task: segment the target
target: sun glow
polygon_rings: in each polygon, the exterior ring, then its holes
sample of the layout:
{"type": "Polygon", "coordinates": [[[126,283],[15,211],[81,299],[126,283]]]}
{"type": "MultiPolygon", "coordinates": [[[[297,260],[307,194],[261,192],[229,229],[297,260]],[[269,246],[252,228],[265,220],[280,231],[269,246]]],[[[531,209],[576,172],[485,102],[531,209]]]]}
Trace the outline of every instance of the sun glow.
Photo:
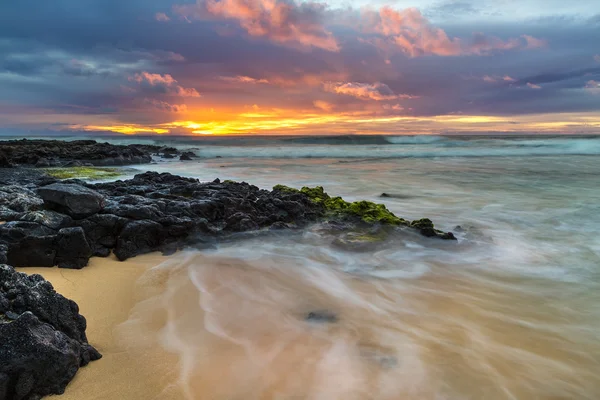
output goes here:
{"type": "Polygon", "coordinates": [[[211,109],[187,113],[185,119],[151,125],[120,125],[116,124],[96,125],[71,125],[71,129],[89,131],[108,131],[126,134],[152,133],[157,134],[204,135],[282,134],[436,134],[448,132],[463,132],[468,133],[487,132],[491,133],[500,132],[577,133],[596,133],[600,127],[600,118],[590,114],[550,114],[504,117],[484,115],[452,115],[430,116],[389,115],[368,111],[333,113],[327,112],[318,113],[312,110],[293,110],[275,109],[235,113],[211,109]]]}

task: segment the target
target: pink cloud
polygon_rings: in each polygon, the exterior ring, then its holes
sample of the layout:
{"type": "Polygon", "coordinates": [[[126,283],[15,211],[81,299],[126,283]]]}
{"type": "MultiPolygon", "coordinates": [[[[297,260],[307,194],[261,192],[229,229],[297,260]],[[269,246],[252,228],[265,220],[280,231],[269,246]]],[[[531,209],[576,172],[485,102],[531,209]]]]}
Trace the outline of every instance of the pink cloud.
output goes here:
{"type": "Polygon", "coordinates": [[[325,28],[324,23],[325,5],[309,1],[300,3],[290,0],[197,0],[197,4],[175,6],[174,11],[184,18],[204,20],[208,19],[236,21],[251,37],[264,37],[278,44],[308,48],[318,48],[329,51],[339,51],[339,46],[333,34],[325,28]]]}
{"type": "Polygon", "coordinates": [[[546,40],[536,38],[532,36],[528,35],[524,35],[520,36],[526,41],[526,48],[530,49],[541,48],[546,47],[548,43],[547,42],[546,40]]]}
{"type": "Polygon", "coordinates": [[[156,109],[168,112],[176,113],[185,112],[187,111],[187,106],[184,104],[179,105],[153,99],[144,99],[144,103],[151,106],[156,109]]]}
{"type": "Polygon", "coordinates": [[[600,63],[600,55],[595,55],[594,58],[595,61],[599,63],[600,63]]]}
{"type": "Polygon", "coordinates": [[[542,87],[536,84],[530,83],[528,81],[527,86],[528,87],[532,89],[542,89],[542,87]]]}
{"type": "Polygon", "coordinates": [[[223,76],[219,77],[220,79],[224,81],[236,83],[255,84],[268,84],[270,80],[264,79],[259,79],[246,76],[242,76],[238,75],[238,76],[229,77],[227,76],[223,76]]]}
{"type": "Polygon", "coordinates": [[[497,79],[491,76],[487,75],[486,75],[482,78],[484,82],[493,83],[497,82],[497,79]]]}
{"type": "Polygon", "coordinates": [[[200,95],[196,89],[192,88],[183,88],[172,76],[168,74],[163,75],[159,74],[154,74],[146,72],[140,72],[142,73],[137,73],[132,77],[129,78],[130,81],[139,83],[143,88],[166,94],[184,97],[200,97],[200,95]]]}
{"type": "Polygon", "coordinates": [[[325,90],[334,93],[350,96],[364,100],[373,100],[378,101],[398,99],[400,96],[396,95],[387,85],[378,82],[374,84],[361,83],[355,82],[329,82],[324,85],[325,90]]]}
{"type": "Polygon", "coordinates": [[[443,29],[434,26],[415,8],[409,8],[399,11],[387,6],[377,11],[366,11],[363,15],[363,30],[367,33],[378,35],[373,38],[363,40],[387,51],[397,49],[412,57],[428,55],[447,56],[470,55],[484,55],[499,50],[521,49],[539,47],[543,41],[530,36],[524,35],[520,38],[512,38],[505,41],[496,37],[489,37],[481,33],[475,33],[470,40],[466,41],[462,39],[449,37],[443,29]]]}
{"type": "Polygon", "coordinates": [[[507,75],[505,75],[502,79],[507,82],[515,82],[516,80],[516,79],[511,77],[507,75]]]}
{"type": "Polygon", "coordinates": [[[334,105],[325,101],[319,100],[317,100],[313,102],[313,105],[317,108],[327,112],[332,111],[335,107],[334,105]]]}
{"type": "Polygon", "coordinates": [[[155,20],[161,22],[165,22],[170,21],[170,17],[168,16],[164,13],[156,13],[155,16],[155,20]]]}
{"type": "Polygon", "coordinates": [[[584,89],[593,94],[600,94],[600,81],[591,80],[587,82],[584,89]]]}

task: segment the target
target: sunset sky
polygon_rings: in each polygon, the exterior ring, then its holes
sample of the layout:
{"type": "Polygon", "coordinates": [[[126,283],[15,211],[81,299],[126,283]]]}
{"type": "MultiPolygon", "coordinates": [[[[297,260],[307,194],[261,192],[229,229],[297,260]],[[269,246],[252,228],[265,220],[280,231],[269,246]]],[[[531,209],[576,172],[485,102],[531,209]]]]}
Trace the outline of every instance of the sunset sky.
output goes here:
{"type": "Polygon", "coordinates": [[[360,133],[410,134],[528,132],[600,133],[600,6],[596,0],[446,0],[329,1],[319,2],[284,0],[1,0],[0,5],[0,134],[14,135],[81,132],[187,134],[319,134],[360,133]]]}

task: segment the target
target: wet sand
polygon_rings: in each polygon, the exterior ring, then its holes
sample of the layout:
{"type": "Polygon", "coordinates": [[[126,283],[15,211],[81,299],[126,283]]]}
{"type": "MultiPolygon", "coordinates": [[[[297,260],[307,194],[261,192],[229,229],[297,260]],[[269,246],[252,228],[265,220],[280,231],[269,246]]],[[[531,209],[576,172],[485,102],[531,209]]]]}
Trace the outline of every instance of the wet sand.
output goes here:
{"type": "Polygon", "coordinates": [[[157,253],[147,255],[139,256],[125,262],[120,262],[113,256],[107,259],[93,258],[88,266],[81,270],[72,270],[53,268],[20,268],[19,270],[28,274],[38,273],[50,281],[58,292],[78,303],[81,314],[86,317],[88,324],[87,334],[89,342],[103,354],[103,358],[81,369],[68,387],[64,395],[56,398],[62,400],[129,399],[180,399],[184,397],[171,388],[170,394],[163,392],[169,383],[177,380],[177,357],[162,350],[157,347],[131,350],[124,347],[116,334],[116,327],[128,319],[130,311],[136,302],[135,282],[146,270],[161,263],[166,258],[157,253]]]}

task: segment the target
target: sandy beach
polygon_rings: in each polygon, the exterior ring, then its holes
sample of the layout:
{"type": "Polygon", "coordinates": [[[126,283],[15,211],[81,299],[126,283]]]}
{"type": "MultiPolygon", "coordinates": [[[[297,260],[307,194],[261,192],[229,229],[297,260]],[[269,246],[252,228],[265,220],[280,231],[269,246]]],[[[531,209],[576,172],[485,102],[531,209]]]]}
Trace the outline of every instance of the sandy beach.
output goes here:
{"type": "Polygon", "coordinates": [[[127,319],[132,308],[136,302],[135,282],[146,270],[161,263],[165,258],[158,253],[152,253],[120,263],[114,256],[106,259],[100,258],[92,258],[88,266],[81,270],[73,270],[53,268],[22,268],[18,270],[30,274],[40,274],[50,281],[58,292],[73,300],[79,305],[81,314],[86,317],[88,324],[87,334],[89,342],[102,353],[103,358],[81,369],[60,399],[65,400],[126,399],[180,399],[184,397],[171,388],[165,392],[168,382],[176,381],[177,367],[177,358],[155,347],[151,351],[126,349],[115,333],[115,328],[127,319]]]}

